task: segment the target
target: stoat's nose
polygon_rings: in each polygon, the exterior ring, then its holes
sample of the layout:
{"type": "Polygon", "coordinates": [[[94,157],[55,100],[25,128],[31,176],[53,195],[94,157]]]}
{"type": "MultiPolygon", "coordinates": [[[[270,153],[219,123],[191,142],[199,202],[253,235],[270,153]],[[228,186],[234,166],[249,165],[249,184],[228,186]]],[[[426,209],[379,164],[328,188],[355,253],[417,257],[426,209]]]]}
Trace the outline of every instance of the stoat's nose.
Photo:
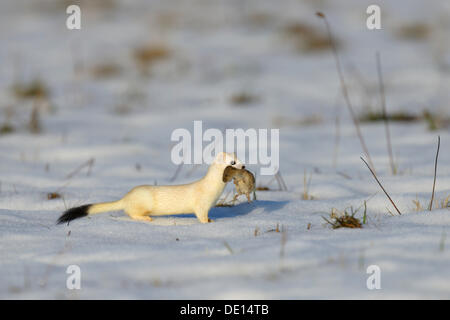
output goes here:
{"type": "Polygon", "coordinates": [[[245,169],[245,164],[244,166],[243,164],[241,169],[245,169]]]}

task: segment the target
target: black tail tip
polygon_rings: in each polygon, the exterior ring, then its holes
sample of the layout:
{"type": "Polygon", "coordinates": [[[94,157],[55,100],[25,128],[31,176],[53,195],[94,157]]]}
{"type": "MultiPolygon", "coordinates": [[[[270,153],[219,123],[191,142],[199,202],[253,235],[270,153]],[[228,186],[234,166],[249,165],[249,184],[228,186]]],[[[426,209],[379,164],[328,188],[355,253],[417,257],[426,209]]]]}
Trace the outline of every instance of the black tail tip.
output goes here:
{"type": "Polygon", "coordinates": [[[57,224],[61,224],[72,221],[72,220],[84,217],[88,215],[88,209],[92,205],[88,204],[81,206],[72,208],[67,210],[58,218],[57,223],[57,224]]]}

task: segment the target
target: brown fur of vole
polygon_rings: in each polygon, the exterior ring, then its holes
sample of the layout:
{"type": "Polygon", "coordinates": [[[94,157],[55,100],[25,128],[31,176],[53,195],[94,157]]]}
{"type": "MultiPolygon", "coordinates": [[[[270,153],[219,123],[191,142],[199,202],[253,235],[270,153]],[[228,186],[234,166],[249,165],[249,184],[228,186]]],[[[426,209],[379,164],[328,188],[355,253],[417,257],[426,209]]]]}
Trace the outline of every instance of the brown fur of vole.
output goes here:
{"type": "Polygon", "coordinates": [[[228,183],[232,178],[236,188],[237,193],[233,199],[233,204],[241,194],[245,194],[249,203],[250,201],[251,203],[250,194],[255,191],[255,178],[253,174],[249,171],[245,169],[237,169],[233,167],[229,166],[224,170],[223,177],[223,183],[228,183]]]}

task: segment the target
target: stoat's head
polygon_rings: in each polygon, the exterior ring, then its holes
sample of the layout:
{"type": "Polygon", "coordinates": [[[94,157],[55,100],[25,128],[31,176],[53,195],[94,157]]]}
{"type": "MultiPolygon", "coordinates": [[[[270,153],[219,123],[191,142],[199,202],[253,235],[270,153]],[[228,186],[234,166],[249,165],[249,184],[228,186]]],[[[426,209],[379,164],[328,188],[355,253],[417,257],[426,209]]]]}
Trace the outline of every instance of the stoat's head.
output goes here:
{"type": "Polygon", "coordinates": [[[215,161],[214,159],[214,163],[217,165],[223,166],[224,170],[227,166],[231,166],[237,169],[244,169],[245,165],[238,159],[235,153],[228,153],[222,152],[217,155],[215,161]]]}

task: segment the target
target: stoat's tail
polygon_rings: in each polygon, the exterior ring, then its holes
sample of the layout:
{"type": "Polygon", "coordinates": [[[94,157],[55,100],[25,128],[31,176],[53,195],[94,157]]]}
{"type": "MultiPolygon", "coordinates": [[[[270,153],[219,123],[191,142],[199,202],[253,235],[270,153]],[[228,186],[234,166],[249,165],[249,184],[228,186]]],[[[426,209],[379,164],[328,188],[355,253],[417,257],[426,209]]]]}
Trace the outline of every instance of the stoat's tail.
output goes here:
{"type": "Polygon", "coordinates": [[[123,200],[117,200],[119,201],[101,203],[95,204],[89,204],[77,207],[72,208],[65,211],[57,220],[57,224],[60,224],[72,221],[72,220],[99,213],[124,209],[123,200]]]}

